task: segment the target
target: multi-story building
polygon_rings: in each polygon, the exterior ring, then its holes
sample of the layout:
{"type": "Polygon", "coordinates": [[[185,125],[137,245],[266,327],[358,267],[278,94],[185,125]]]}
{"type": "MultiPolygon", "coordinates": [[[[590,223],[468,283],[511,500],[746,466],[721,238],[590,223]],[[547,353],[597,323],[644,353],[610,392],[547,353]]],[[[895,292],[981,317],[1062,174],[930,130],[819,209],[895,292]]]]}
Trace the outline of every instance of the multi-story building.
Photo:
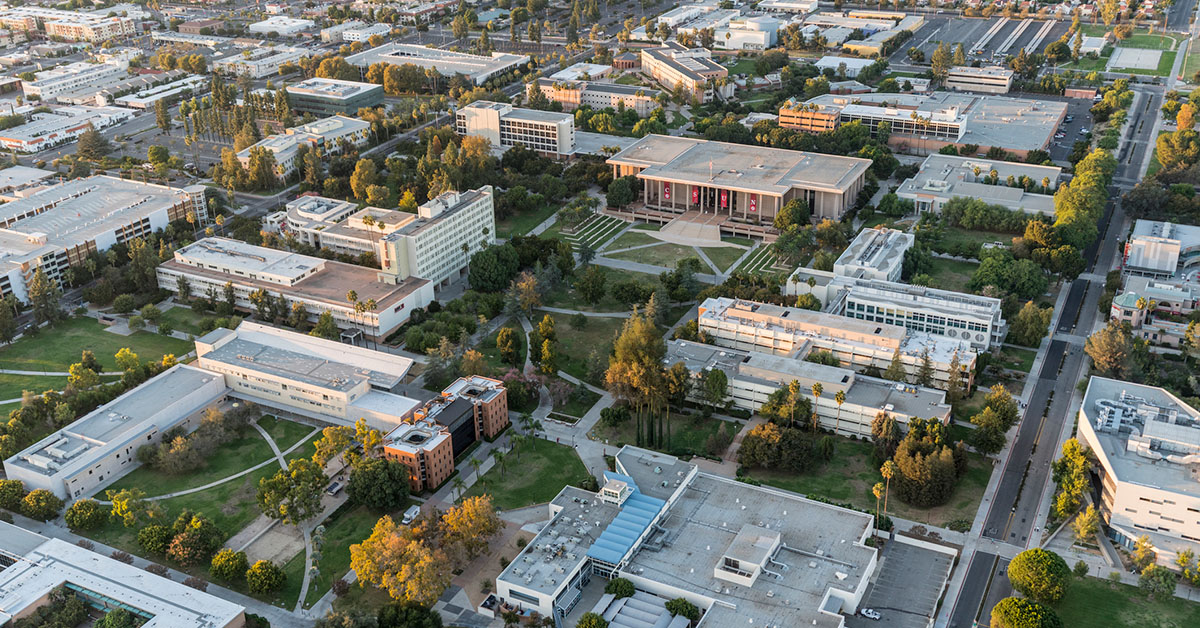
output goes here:
{"type": "Polygon", "coordinates": [[[1188,316],[1200,305],[1200,288],[1186,282],[1176,282],[1133,275],[1126,277],[1122,292],[1114,297],[1110,306],[1110,319],[1128,324],[1132,334],[1152,344],[1177,348],[1184,342],[1190,322],[1188,316]]]}
{"type": "Polygon", "coordinates": [[[21,302],[27,302],[26,285],[40,267],[52,281],[62,284],[63,274],[69,267],[82,264],[91,253],[102,253],[115,244],[125,243],[164,228],[171,222],[184,220],[189,213],[194,214],[199,225],[207,224],[208,213],[204,197],[204,186],[191,186],[181,189],[98,175],[73,180],[39,190],[25,197],[0,206],[0,296],[13,295],[21,302]]]}
{"type": "Polygon", "coordinates": [[[247,29],[249,33],[266,34],[274,33],[278,35],[289,36],[297,34],[314,26],[314,22],[310,20],[276,15],[262,21],[250,24],[247,29]]]}
{"type": "MultiPolygon", "coordinates": [[[[205,35],[190,33],[184,33],[163,30],[151,32],[151,40],[155,42],[166,43],[177,43],[198,46],[216,47],[230,42],[234,38],[215,35],[205,35]]],[[[232,57],[226,57],[229,61],[233,61],[232,57]]]]}
{"type": "Polygon", "coordinates": [[[387,24],[375,23],[376,24],[365,25],[355,28],[345,30],[341,33],[343,41],[350,42],[365,42],[375,35],[385,36],[391,33],[391,26],[387,24]]]}
{"type": "Polygon", "coordinates": [[[379,63],[394,65],[412,64],[422,68],[432,68],[444,76],[464,75],[476,85],[483,85],[488,79],[514,69],[529,62],[528,56],[494,52],[489,56],[485,56],[427,47],[419,45],[390,42],[377,47],[346,57],[347,62],[360,68],[364,76],[370,66],[379,63]]]}
{"type": "Polygon", "coordinates": [[[650,217],[652,212],[672,217],[687,212],[724,215],[727,223],[744,223],[770,229],[777,212],[792,199],[805,199],[815,217],[838,220],[852,207],[865,182],[871,160],[670,136],[648,135],[606,160],[613,168],[613,177],[636,176],[642,183],[641,198],[643,213],[650,217]]]}
{"type": "Polygon", "coordinates": [[[964,389],[971,386],[977,352],[968,342],[956,342],[943,337],[910,331],[901,326],[867,323],[838,315],[770,304],[725,298],[708,298],[700,305],[697,325],[711,343],[724,347],[798,359],[806,358],[815,351],[829,352],[841,364],[859,370],[885,371],[898,354],[908,373],[913,376],[920,370],[927,354],[934,371],[932,386],[945,389],[952,369],[951,364],[957,356],[964,389]]]}
{"type": "Polygon", "coordinates": [[[296,63],[301,59],[311,56],[311,49],[281,46],[271,47],[253,48],[240,51],[234,51],[229,55],[213,61],[212,66],[213,71],[239,75],[246,75],[252,78],[263,78],[277,74],[283,65],[296,63]]]}
{"type": "Polygon", "coordinates": [[[35,73],[32,81],[22,80],[22,89],[26,97],[52,102],[58,94],[114,82],[127,75],[127,69],[120,64],[76,62],[35,73]]]}
{"type": "Polygon", "coordinates": [[[1200,227],[1167,222],[1138,219],[1125,245],[1122,267],[1124,274],[1161,278],[1169,278],[1189,274],[1200,261],[1200,227]]]}
{"type": "Polygon", "coordinates": [[[936,92],[928,94],[907,94],[877,93],[846,95],[825,94],[805,101],[791,99],[780,107],[780,126],[815,133],[831,130],[841,124],[858,121],[876,135],[881,123],[887,122],[890,127],[889,145],[900,152],[923,155],[935,153],[947,146],[973,150],[975,155],[983,156],[992,148],[998,148],[1024,159],[1031,150],[1047,150],[1066,115],[1067,107],[1065,102],[951,92],[936,92]]]}
{"type": "Polygon", "coordinates": [[[225,238],[205,238],[175,251],[174,258],[163,263],[157,269],[158,282],[161,289],[178,292],[183,284],[195,295],[205,295],[211,290],[221,296],[227,283],[232,284],[235,294],[235,307],[249,311],[256,309],[250,294],[260,290],[283,302],[289,310],[297,302],[308,310],[310,320],[315,322],[321,313],[329,311],[337,325],[349,336],[362,335],[376,341],[383,340],[406,322],[413,310],[427,306],[434,298],[433,284],[423,279],[412,277],[396,282],[382,282],[376,277],[377,272],[363,267],[256,246],[225,238]],[[354,289],[363,303],[374,301],[376,310],[360,312],[345,299],[348,289],[354,289]]]}
{"type": "Polygon", "coordinates": [[[48,36],[73,41],[84,41],[92,43],[98,43],[114,38],[129,36],[136,33],[136,25],[131,17],[101,15],[34,6],[20,6],[0,10],[0,24],[10,29],[28,31],[42,31],[48,36]]]}
{"type": "Polygon", "coordinates": [[[163,433],[176,427],[189,431],[197,427],[205,410],[223,400],[228,390],[220,375],[192,366],[182,364],[173,367],[3,461],[6,478],[22,481],[28,490],[47,489],[63,500],[73,500],[101,489],[137,466],[137,449],[143,445],[159,443],[163,433]]]}
{"type": "Polygon", "coordinates": [[[28,123],[0,131],[0,145],[6,150],[24,153],[36,153],[66,143],[73,141],[90,128],[101,129],[115,125],[132,117],[136,111],[121,107],[95,107],[82,105],[56,107],[51,111],[40,111],[30,114],[28,123]]]}
{"type": "Polygon", "coordinates": [[[862,230],[835,261],[833,271],[836,276],[859,277],[888,281],[900,281],[904,257],[907,250],[911,248],[915,241],[915,236],[906,232],[883,227],[862,230]]]}
{"type": "Polygon", "coordinates": [[[0,621],[7,625],[21,623],[45,604],[54,589],[65,588],[68,594],[82,599],[87,607],[107,611],[118,608],[127,610],[143,628],[241,628],[247,624],[244,607],[179,582],[150,573],[143,569],[63,540],[50,538],[11,524],[0,522],[0,604],[0,621]]]}
{"type": "Polygon", "coordinates": [[[297,414],[328,423],[350,425],[362,418],[378,429],[387,431],[411,418],[420,402],[394,392],[408,377],[413,361],[408,358],[244,320],[235,330],[219,328],[196,340],[197,367],[220,376],[232,396],[283,412],[297,414]]]}
{"type": "Polygon", "coordinates": [[[1000,299],[921,286],[913,286],[896,282],[838,277],[831,285],[833,289],[825,302],[826,311],[839,313],[847,317],[873,322],[900,326],[911,330],[966,343],[980,352],[1003,344],[1008,328],[1002,313],[1000,299]]]}
{"type": "Polygon", "coordinates": [[[199,35],[208,35],[220,29],[224,26],[224,21],[217,19],[200,19],[184,22],[178,25],[177,29],[179,33],[199,35]]]}
{"type": "Polygon", "coordinates": [[[668,91],[674,92],[678,88],[691,98],[704,104],[718,97],[724,99],[732,95],[734,86],[730,83],[717,85],[728,77],[728,69],[712,60],[712,52],[704,48],[688,48],[674,41],[667,41],[661,48],[643,48],[641,55],[641,66],[643,71],[657,81],[668,91]]]}
{"type": "Polygon", "coordinates": [[[454,0],[433,0],[428,2],[411,2],[398,7],[396,15],[400,22],[413,25],[427,23],[435,17],[446,14],[450,10],[458,6],[458,2],[454,0]]]}
{"type": "Polygon", "coordinates": [[[437,489],[454,473],[454,460],[475,442],[484,439],[492,439],[510,425],[505,387],[499,380],[476,375],[460,378],[444,389],[439,397],[426,403],[414,411],[412,419],[397,427],[384,438],[383,447],[384,456],[400,461],[409,468],[411,488],[415,492],[437,489]]]}
{"type": "Polygon", "coordinates": [[[622,106],[637,112],[640,117],[645,117],[660,106],[658,102],[659,90],[614,83],[600,83],[587,81],[540,78],[531,82],[528,87],[529,96],[539,90],[551,101],[561,103],[564,111],[573,111],[582,106],[587,106],[597,110],[608,108],[618,109],[622,106]]]}
{"type": "Polygon", "coordinates": [[[379,257],[382,269],[380,276],[381,281],[399,281],[409,277],[418,277],[429,281],[436,286],[447,284],[465,273],[472,255],[488,246],[496,234],[493,190],[490,185],[478,189],[461,192],[449,191],[419,206],[417,217],[407,214],[397,221],[396,227],[379,239],[379,257]]]}
{"type": "Polygon", "coordinates": [[[951,68],[944,83],[945,88],[957,91],[968,91],[995,94],[1007,94],[1011,89],[1014,78],[1014,71],[1002,66],[987,66],[983,67],[961,66],[956,66],[951,68]]]}
{"type": "Polygon", "coordinates": [[[383,86],[369,83],[320,78],[312,78],[285,88],[290,106],[295,111],[322,116],[327,116],[339,114],[356,115],[360,108],[373,108],[381,106],[385,100],[383,86]]]}
{"type": "Polygon", "coordinates": [[[1098,505],[1109,536],[1131,550],[1140,536],[1148,536],[1161,563],[1171,564],[1175,555],[1185,550],[1200,551],[1200,488],[1196,484],[1195,467],[1200,461],[1200,412],[1162,388],[1092,376],[1079,411],[1078,428],[1080,437],[1098,463],[1100,501],[1098,505]]]}
{"type": "Polygon", "coordinates": [[[355,202],[318,196],[310,193],[299,197],[287,203],[284,210],[267,215],[263,221],[263,227],[267,232],[289,234],[303,244],[321,248],[322,244],[320,236],[323,231],[334,226],[359,210],[355,202]]]}
{"type": "Polygon", "coordinates": [[[276,164],[276,175],[281,178],[287,177],[297,169],[296,160],[299,146],[304,145],[323,154],[335,154],[343,152],[343,146],[361,147],[366,144],[370,136],[370,123],[358,119],[340,115],[334,115],[320,120],[286,129],[284,134],[269,136],[250,147],[238,152],[237,157],[244,166],[249,166],[251,150],[258,148],[265,149],[273,153],[276,164]]]}
{"type": "Polygon", "coordinates": [[[321,40],[326,43],[337,43],[343,41],[343,33],[359,28],[366,25],[363,21],[352,20],[330,26],[321,30],[320,35],[321,40]]]}
{"type": "MultiPolygon", "coordinates": [[[[857,373],[849,368],[814,363],[798,358],[676,340],[669,343],[664,363],[674,364],[682,361],[698,379],[704,373],[717,368],[727,374],[728,398],[733,407],[756,412],[768,401],[771,394],[797,381],[806,395],[819,383],[824,393],[820,398],[809,397],[822,428],[844,436],[871,438],[873,419],[884,413],[905,426],[912,419],[934,419],[948,424],[951,407],[945,402],[945,391],[906,383],[899,383],[857,373]],[[845,395],[842,405],[835,402],[835,397],[839,392],[845,395]]],[[[806,424],[809,417],[797,417],[798,424],[806,424]]]]}
{"type": "Polygon", "coordinates": [[[940,213],[944,205],[954,198],[972,198],[1013,210],[1049,216],[1054,216],[1054,194],[1061,174],[1061,167],[1046,166],[950,155],[932,154],[926,158],[917,174],[903,182],[895,192],[899,197],[913,201],[917,211],[940,213]]]}
{"type": "Polygon", "coordinates": [[[574,117],[570,114],[519,108],[514,108],[511,104],[488,101],[474,101],[456,111],[456,131],[460,136],[472,135],[486,138],[493,147],[501,148],[519,145],[542,154],[557,158],[568,158],[576,152],[574,117]]]}

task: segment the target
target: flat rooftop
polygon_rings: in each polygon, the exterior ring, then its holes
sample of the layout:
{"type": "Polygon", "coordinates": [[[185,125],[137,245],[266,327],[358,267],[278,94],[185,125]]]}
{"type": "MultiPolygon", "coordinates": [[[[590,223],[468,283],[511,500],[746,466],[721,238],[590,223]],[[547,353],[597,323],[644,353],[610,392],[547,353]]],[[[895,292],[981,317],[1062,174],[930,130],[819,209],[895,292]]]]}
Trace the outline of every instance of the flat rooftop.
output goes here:
{"type": "MultiPolygon", "coordinates": [[[[0,171],[0,189],[7,189],[18,188],[30,185],[51,177],[58,176],[59,173],[42,169],[17,165],[19,166],[11,166],[0,171]]],[[[0,222],[4,222],[4,218],[0,218],[0,222]]]]}
{"type": "MultiPolygon", "coordinates": [[[[42,537],[43,543],[22,553],[22,559],[0,572],[0,620],[7,622],[15,615],[41,603],[51,590],[66,582],[101,601],[117,602],[152,616],[143,626],[147,628],[220,628],[234,623],[245,612],[243,607],[206,593],[64,541],[42,537]]],[[[9,524],[0,522],[0,538],[28,537],[29,533],[9,524]]]]}
{"type": "Polygon", "coordinates": [[[419,452],[434,448],[451,437],[449,431],[431,421],[419,421],[412,423],[403,423],[397,426],[385,435],[382,442],[384,446],[402,451],[415,455],[419,452]]]}
{"type": "Polygon", "coordinates": [[[712,606],[704,618],[707,625],[815,626],[833,628],[843,625],[842,615],[821,610],[828,590],[840,589],[850,595],[870,576],[875,562],[875,550],[862,544],[871,528],[871,516],[813,501],[779,491],[720,478],[700,472],[681,490],[678,498],[660,521],[662,546],[658,551],[636,550],[625,571],[702,596],[715,597],[723,602],[712,606]],[[734,543],[748,526],[779,535],[782,549],[776,554],[770,568],[776,575],[763,573],[751,587],[736,585],[712,575],[728,553],[746,545],[734,543]]]}
{"type": "Polygon", "coordinates": [[[950,78],[962,77],[965,78],[984,78],[1007,79],[1014,76],[1014,71],[1002,66],[984,66],[980,67],[966,66],[955,66],[950,69],[949,74],[950,78]]]}
{"type": "Polygon", "coordinates": [[[373,388],[389,391],[401,383],[413,364],[413,359],[276,328],[244,320],[235,331],[220,327],[197,340],[197,355],[203,359],[270,373],[323,388],[346,391],[366,380],[373,388]]]}
{"type": "Polygon", "coordinates": [[[902,263],[905,253],[913,244],[915,237],[911,234],[893,229],[883,228],[862,229],[836,261],[835,266],[843,266],[854,268],[868,268],[887,273],[902,263]]]}
{"type": "Polygon", "coordinates": [[[1200,430],[1200,412],[1162,388],[1094,376],[1090,380],[1081,408],[1090,429],[1083,430],[1085,435],[1094,435],[1103,452],[1096,452],[1109,462],[1118,480],[1196,497],[1200,497],[1200,430]]]}
{"type": "Polygon", "coordinates": [[[687,54],[691,50],[673,41],[659,48],[642,48],[643,59],[646,55],[659,62],[670,66],[676,71],[694,81],[704,80],[707,75],[717,73],[728,73],[727,68],[706,56],[696,56],[687,54]]]}
{"type": "Polygon", "coordinates": [[[367,67],[379,62],[401,65],[409,63],[424,67],[433,67],[445,76],[460,73],[473,77],[495,73],[529,60],[528,56],[493,52],[491,56],[483,56],[459,52],[429,48],[419,45],[390,42],[377,47],[346,57],[348,63],[361,67],[367,67]]]}
{"type": "Polygon", "coordinates": [[[872,161],[863,159],[661,135],[648,135],[609,159],[607,163],[643,168],[639,176],[650,179],[711,186],[780,195],[799,187],[840,193],[850,188],[870,167],[872,161]]]}
{"type": "Polygon", "coordinates": [[[958,197],[975,198],[989,203],[1002,205],[1048,216],[1054,213],[1053,195],[1026,192],[1022,187],[1010,187],[1005,183],[1010,175],[1018,181],[1024,176],[1032,180],[1034,185],[1040,186],[1043,180],[1048,179],[1052,190],[1056,187],[1061,174],[1061,168],[1054,166],[1044,166],[959,156],[934,154],[927,157],[921,168],[915,176],[904,181],[896,192],[904,198],[921,197],[951,198],[958,197]],[[984,183],[983,179],[995,171],[999,180],[997,184],[984,183]]]}
{"type": "Polygon", "coordinates": [[[376,91],[382,92],[382,86],[369,83],[322,78],[312,78],[286,87],[286,91],[291,94],[314,96],[335,99],[348,99],[367,92],[376,91]]]}
{"type": "MultiPolygon", "coordinates": [[[[1137,219],[1132,232],[1132,236],[1155,237],[1179,241],[1184,248],[1200,244],[1200,226],[1181,224],[1170,222],[1141,219],[1137,219]]],[[[4,208],[0,207],[0,212],[4,208]]]]}
{"type": "Polygon", "coordinates": [[[303,277],[321,269],[327,262],[326,260],[272,248],[256,246],[229,238],[207,237],[178,249],[174,259],[200,267],[215,267],[226,272],[238,275],[261,277],[283,285],[289,285],[303,277]]]}

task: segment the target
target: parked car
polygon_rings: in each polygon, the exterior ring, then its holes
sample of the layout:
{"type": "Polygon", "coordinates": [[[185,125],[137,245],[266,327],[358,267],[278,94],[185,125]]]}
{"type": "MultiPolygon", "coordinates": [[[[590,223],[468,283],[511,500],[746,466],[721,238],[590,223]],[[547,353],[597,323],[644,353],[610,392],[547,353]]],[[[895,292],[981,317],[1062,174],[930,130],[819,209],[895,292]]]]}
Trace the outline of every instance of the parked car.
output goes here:
{"type": "Polygon", "coordinates": [[[328,485],[325,492],[331,496],[336,495],[342,488],[342,483],[335,481],[328,485]]]}
{"type": "Polygon", "coordinates": [[[859,613],[860,615],[869,619],[877,621],[881,619],[881,614],[877,611],[873,609],[869,608],[862,608],[859,613]]]}
{"type": "Polygon", "coordinates": [[[413,505],[408,508],[403,515],[402,524],[407,525],[411,524],[420,514],[420,507],[417,505],[413,505]]]}

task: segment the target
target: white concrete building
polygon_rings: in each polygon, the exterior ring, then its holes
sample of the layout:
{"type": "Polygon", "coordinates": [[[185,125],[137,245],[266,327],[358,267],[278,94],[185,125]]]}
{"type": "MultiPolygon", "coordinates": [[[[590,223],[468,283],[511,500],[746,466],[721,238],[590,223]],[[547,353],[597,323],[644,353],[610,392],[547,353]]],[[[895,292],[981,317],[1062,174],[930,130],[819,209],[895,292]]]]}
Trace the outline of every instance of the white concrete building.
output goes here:
{"type": "Polygon", "coordinates": [[[815,12],[818,8],[818,0],[764,0],[756,6],[760,10],[774,12],[785,13],[802,14],[815,12]]]}
{"type": "Polygon", "coordinates": [[[418,401],[393,392],[407,377],[413,361],[408,358],[244,320],[235,330],[219,328],[196,340],[196,366],[216,376],[230,395],[268,407],[334,424],[351,425],[360,418],[386,433],[407,418],[420,405],[418,401]]]}
{"type": "Polygon", "coordinates": [[[246,622],[244,607],[170,579],[152,574],[142,569],[60,539],[52,539],[11,524],[0,522],[0,589],[0,623],[8,625],[30,614],[45,603],[51,592],[60,587],[67,587],[70,594],[80,597],[91,608],[109,610],[119,607],[129,611],[142,628],[241,628],[246,622]]]}
{"type": "Polygon", "coordinates": [[[77,62],[34,73],[34,81],[22,80],[22,89],[25,96],[52,103],[58,94],[99,86],[118,81],[127,75],[126,67],[119,64],[77,62]]]}
{"type": "Polygon", "coordinates": [[[853,57],[824,56],[813,65],[819,70],[823,72],[828,69],[836,73],[840,72],[844,68],[846,78],[856,78],[861,70],[874,64],[876,60],[853,57]]]}
{"type": "Polygon", "coordinates": [[[945,204],[957,197],[972,198],[1013,210],[1054,217],[1054,194],[1063,169],[1056,166],[1047,166],[934,153],[926,157],[917,174],[903,182],[896,191],[897,196],[913,201],[916,211],[940,213],[945,204]],[[1022,182],[1027,183],[1030,189],[1026,189],[1022,182]]]}
{"type": "Polygon", "coordinates": [[[320,248],[322,245],[320,236],[321,232],[339,223],[358,210],[358,205],[350,201],[328,198],[315,195],[304,195],[287,203],[284,210],[267,215],[263,222],[263,228],[269,232],[289,234],[301,243],[320,248]]]}
{"type": "Polygon", "coordinates": [[[285,178],[295,171],[298,165],[296,161],[299,145],[306,145],[312,150],[318,150],[323,154],[340,154],[344,143],[359,147],[364,146],[370,137],[370,124],[357,118],[335,115],[306,124],[288,128],[284,134],[269,136],[250,147],[238,152],[237,157],[244,166],[249,166],[251,149],[264,148],[274,154],[276,165],[276,175],[281,178],[285,178]]]}
{"type": "Polygon", "coordinates": [[[49,112],[40,112],[32,113],[27,123],[8,129],[0,130],[0,145],[6,150],[24,153],[36,153],[74,140],[89,128],[102,129],[118,124],[132,117],[136,113],[133,109],[118,107],[97,107],[81,105],[56,107],[49,112]]]}
{"type": "Polygon", "coordinates": [[[727,68],[713,60],[711,51],[704,48],[688,48],[674,41],[668,41],[660,48],[644,48],[641,52],[641,61],[642,71],[651,77],[669,91],[682,89],[686,95],[702,103],[707,103],[718,97],[723,99],[732,96],[734,87],[732,83],[727,83],[723,86],[716,84],[729,77],[727,68]]]}
{"type": "Polygon", "coordinates": [[[1109,536],[1131,550],[1137,538],[1146,534],[1154,546],[1160,563],[1171,564],[1178,553],[1185,550],[1200,551],[1200,488],[1196,481],[1195,468],[1200,462],[1200,412],[1162,388],[1091,376],[1079,413],[1078,426],[1080,438],[1097,460],[1100,479],[1100,509],[1109,536]]]}
{"type": "Polygon", "coordinates": [[[1138,219],[1125,246],[1123,261],[1123,271],[1128,274],[1162,278],[1180,276],[1184,278],[1195,278],[1195,265],[1200,264],[1200,227],[1167,222],[1138,219]]]}
{"type": "Polygon", "coordinates": [[[343,41],[343,33],[365,26],[365,23],[357,20],[351,20],[330,26],[321,30],[320,35],[322,42],[329,43],[337,43],[343,41]]]}
{"type": "Polygon", "coordinates": [[[968,91],[995,94],[1006,94],[1011,90],[1015,75],[1014,71],[1002,66],[973,67],[969,66],[956,66],[951,68],[943,85],[948,89],[958,91],[968,91]]]}
{"type": "Polygon", "coordinates": [[[158,443],[163,432],[180,426],[189,431],[197,427],[205,409],[221,401],[227,393],[223,378],[219,375],[192,366],[180,364],[171,368],[4,461],[5,476],[23,482],[27,490],[46,489],[65,500],[73,500],[101,489],[137,466],[137,448],[158,443]]]}
{"type": "Polygon", "coordinates": [[[393,65],[413,64],[423,68],[433,68],[444,76],[465,75],[476,85],[482,85],[493,76],[507,72],[529,62],[529,56],[494,52],[489,56],[485,56],[426,47],[421,45],[390,42],[378,47],[349,56],[346,61],[361,68],[364,76],[369,66],[382,62],[393,65]]]}
{"type": "Polygon", "coordinates": [[[382,282],[375,271],[363,267],[256,246],[225,238],[205,238],[175,251],[174,258],[163,263],[157,269],[158,282],[161,289],[178,292],[182,276],[193,295],[207,294],[210,289],[220,296],[226,283],[233,283],[236,306],[247,311],[256,309],[249,296],[252,292],[263,290],[274,298],[283,300],[289,310],[295,302],[304,305],[312,322],[316,321],[322,312],[329,311],[340,328],[364,335],[377,341],[384,339],[406,322],[412,310],[426,307],[434,298],[434,285],[428,281],[414,277],[394,282],[382,282]],[[346,302],[346,293],[353,288],[362,302],[374,301],[377,307],[374,311],[356,312],[353,304],[346,302]]]}
{"type": "Polygon", "coordinates": [[[92,43],[99,43],[111,39],[133,35],[137,31],[134,19],[130,17],[100,15],[81,11],[70,11],[31,5],[6,8],[0,11],[0,25],[10,29],[35,32],[42,31],[46,36],[71,41],[84,41],[92,43]]]}
{"type": "Polygon", "coordinates": [[[1000,299],[921,286],[912,286],[895,282],[839,277],[831,284],[834,288],[825,302],[826,311],[841,313],[845,316],[867,321],[901,326],[913,331],[925,333],[967,343],[980,352],[1003,344],[1009,326],[1003,318],[1000,299]]]}
{"type": "Polygon", "coordinates": [[[62,273],[71,267],[83,263],[91,253],[102,253],[114,245],[145,236],[193,212],[200,226],[207,224],[208,212],[204,186],[191,186],[182,189],[97,175],[69,181],[41,189],[20,199],[0,205],[0,297],[11,294],[23,303],[27,301],[26,285],[40,267],[52,281],[62,282],[62,273]]]}
{"type": "Polygon", "coordinates": [[[254,48],[243,51],[235,51],[227,56],[213,61],[212,66],[213,71],[239,75],[245,74],[253,78],[263,78],[277,74],[282,66],[289,63],[293,64],[304,58],[312,55],[312,51],[304,48],[295,48],[283,46],[254,48]]]}
{"type": "Polygon", "coordinates": [[[596,110],[608,108],[618,109],[622,106],[633,109],[641,117],[647,117],[656,109],[660,107],[658,100],[659,90],[644,87],[610,83],[543,78],[539,78],[528,84],[528,94],[532,95],[536,90],[540,90],[550,101],[562,104],[563,111],[570,112],[584,105],[596,110]]]}
{"type": "Polygon", "coordinates": [[[254,23],[249,25],[247,30],[251,33],[263,34],[264,35],[274,33],[284,36],[289,36],[297,34],[307,29],[312,28],[315,24],[312,20],[302,19],[276,15],[262,21],[254,23]]]}
{"type": "Polygon", "coordinates": [[[505,148],[518,145],[545,155],[557,158],[568,158],[576,152],[574,117],[570,114],[519,108],[514,108],[511,104],[488,101],[474,101],[456,111],[456,132],[463,136],[471,135],[485,137],[494,148],[505,148]]]}
{"type": "Polygon", "coordinates": [[[899,281],[901,276],[905,252],[912,247],[915,241],[915,236],[909,233],[884,227],[862,229],[835,262],[833,272],[838,276],[859,277],[889,281],[899,281]]]}
{"type": "Polygon", "coordinates": [[[557,81],[595,80],[603,78],[611,74],[613,67],[610,65],[579,62],[552,74],[547,78],[557,81]]]}
{"type": "Polygon", "coordinates": [[[397,281],[412,277],[419,277],[439,286],[450,282],[466,272],[471,256],[486,247],[495,237],[494,193],[491,186],[463,192],[449,191],[419,206],[417,218],[407,214],[404,221],[379,240],[380,259],[382,270],[380,277],[382,281],[397,281]]]}
{"type": "Polygon", "coordinates": [[[387,24],[376,23],[369,25],[365,25],[355,28],[345,30],[341,34],[343,41],[350,42],[365,42],[375,35],[386,36],[391,33],[391,26],[387,24]]]}

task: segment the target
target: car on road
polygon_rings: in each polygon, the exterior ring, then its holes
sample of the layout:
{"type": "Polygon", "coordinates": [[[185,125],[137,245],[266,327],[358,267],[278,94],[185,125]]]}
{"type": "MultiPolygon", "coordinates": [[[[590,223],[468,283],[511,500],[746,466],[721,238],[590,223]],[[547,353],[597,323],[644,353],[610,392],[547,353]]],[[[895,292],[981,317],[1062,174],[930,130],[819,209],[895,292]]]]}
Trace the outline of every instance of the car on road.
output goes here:
{"type": "Polygon", "coordinates": [[[881,619],[881,614],[877,611],[873,609],[869,608],[864,608],[859,611],[860,616],[877,621],[881,619]]]}
{"type": "Polygon", "coordinates": [[[335,496],[342,488],[342,484],[335,481],[325,488],[325,492],[331,496],[335,496]]]}

